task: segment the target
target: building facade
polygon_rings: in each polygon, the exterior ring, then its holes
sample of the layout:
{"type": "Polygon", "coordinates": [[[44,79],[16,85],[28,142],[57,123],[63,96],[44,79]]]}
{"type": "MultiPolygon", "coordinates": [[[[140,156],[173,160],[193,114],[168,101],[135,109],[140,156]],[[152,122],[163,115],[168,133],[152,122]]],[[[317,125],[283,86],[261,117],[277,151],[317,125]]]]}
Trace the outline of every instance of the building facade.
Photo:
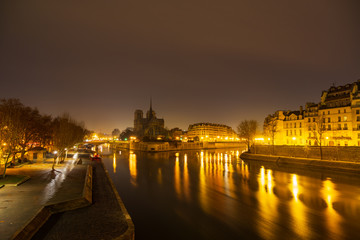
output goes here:
{"type": "Polygon", "coordinates": [[[136,135],[139,139],[146,139],[144,138],[152,139],[156,139],[164,137],[166,133],[166,131],[164,127],[164,119],[160,119],[156,117],[156,115],[155,111],[153,111],[152,107],[152,103],[150,100],[150,109],[148,110],[145,119],[143,116],[143,111],[141,110],[136,110],[134,114],[134,131],[136,135]]]}
{"type": "Polygon", "coordinates": [[[304,110],[301,106],[299,111],[278,111],[266,118],[264,122],[264,132],[267,138],[268,144],[283,145],[306,145],[311,146],[315,145],[330,146],[360,146],[360,93],[359,88],[360,84],[360,80],[351,84],[347,84],[343,86],[332,86],[326,91],[322,92],[320,103],[307,103],[304,110]]]}
{"type": "Polygon", "coordinates": [[[198,123],[190,125],[189,126],[187,134],[188,139],[193,140],[197,139],[200,141],[214,142],[218,142],[223,141],[223,142],[230,141],[239,141],[239,139],[236,133],[231,127],[224,125],[220,124],[206,123],[198,123]]]}

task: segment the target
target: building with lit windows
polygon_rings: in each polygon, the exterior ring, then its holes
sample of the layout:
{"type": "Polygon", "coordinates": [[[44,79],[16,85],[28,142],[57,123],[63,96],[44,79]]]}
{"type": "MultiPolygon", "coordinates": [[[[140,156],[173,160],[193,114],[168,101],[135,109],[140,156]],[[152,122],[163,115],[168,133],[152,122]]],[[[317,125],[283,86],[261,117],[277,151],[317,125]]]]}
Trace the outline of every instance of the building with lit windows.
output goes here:
{"type": "Polygon", "coordinates": [[[239,141],[239,139],[236,133],[231,127],[224,125],[220,124],[206,123],[198,123],[190,125],[189,126],[187,134],[188,139],[194,139],[192,140],[198,139],[199,141],[216,142],[225,141],[223,142],[230,141],[239,141]]]}
{"type": "Polygon", "coordinates": [[[322,92],[320,103],[307,103],[304,110],[301,106],[299,111],[278,111],[266,118],[264,122],[264,129],[269,145],[273,142],[277,145],[303,145],[310,146],[319,145],[321,140],[321,146],[360,146],[360,80],[351,84],[347,84],[343,86],[332,86],[326,91],[322,92]]]}

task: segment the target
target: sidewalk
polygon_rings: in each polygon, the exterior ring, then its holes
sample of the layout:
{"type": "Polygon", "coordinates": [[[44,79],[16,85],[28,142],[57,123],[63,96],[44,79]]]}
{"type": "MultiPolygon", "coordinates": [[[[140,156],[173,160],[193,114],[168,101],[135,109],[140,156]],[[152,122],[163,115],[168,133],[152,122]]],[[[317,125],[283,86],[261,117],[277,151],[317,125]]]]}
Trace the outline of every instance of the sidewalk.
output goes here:
{"type": "Polygon", "coordinates": [[[101,163],[95,161],[91,163],[93,167],[93,204],[87,207],[77,209],[53,215],[43,227],[38,232],[32,239],[69,239],[127,239],[134,239],[134,227],[132,222],[117,193],[107,175],[102,163],[101,163]]]}
{"type": "Polygon", "coordinates": [[[28,181],[18,186],[6,186],[0,189],[0,239],[5,240],[10,239],[30,221],[40,210],[45,205],[54,202],[81,197],[85,180],[86,170],[86,165],[74,165],[74,160],[66,160],[64,164],[59,165],[55,167],[56,171],[51,171],[51,163],[37,163],[24,166],[20,168],[9,168],[6,175],[26,175],[31,177],[28,181]],[[65,182],[72,184],[67,184],[68,191],[61,191],[61,194],[58,194],[61,187],[65,182]]]}

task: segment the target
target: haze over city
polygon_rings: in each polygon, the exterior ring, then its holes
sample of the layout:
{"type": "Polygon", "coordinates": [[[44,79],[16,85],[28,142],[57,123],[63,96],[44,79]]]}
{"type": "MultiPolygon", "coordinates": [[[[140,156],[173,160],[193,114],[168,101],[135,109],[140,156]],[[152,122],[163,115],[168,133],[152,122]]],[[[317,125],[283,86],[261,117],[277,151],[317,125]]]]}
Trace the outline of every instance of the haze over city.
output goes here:
{"type": "Polygon", "coordinates": [[[26,105],[36,107],[42,112],[56,116],[68,111],[75,119],[85,121],[87,129],[109,133],[115,128],[123,129],[133,125],[134,110],[139,109],[148,110],[151,96],[153,100],[153,108],[169,128],[178,127],[187,129],[188,125],[197,122],[210,122],[226,124],[234,128],[243,119],[256,119],[261,123],[268,114],[280,109],[297,109],[308,101],[319,102],[322,91],[333,85],[342,85],[354,82],[360,78],[360,17],[359,12],[360,2],[356,0],[350,1],[290,1],[282,0],[270,1],[250,0],[242,1],[228,0],[220,2],[211,0],[177,1],[93,1],[40,1],[1,1],[0,6],[0,74],[1,84],[0,93],[2,98],[18,98],[26,105]]]}

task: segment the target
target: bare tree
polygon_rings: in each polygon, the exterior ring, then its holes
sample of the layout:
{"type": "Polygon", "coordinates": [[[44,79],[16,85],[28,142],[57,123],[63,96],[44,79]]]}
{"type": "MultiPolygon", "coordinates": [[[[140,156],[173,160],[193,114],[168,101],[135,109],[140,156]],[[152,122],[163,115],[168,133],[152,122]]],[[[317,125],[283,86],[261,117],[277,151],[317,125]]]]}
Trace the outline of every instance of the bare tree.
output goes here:
{"type": "Polygon", "coordinates": [[[119,129],[115,128],[112,132],[112,136],[115,137],[119,138],[120,134],[121,133],[119,129]]]}
{"type": "Polygon", "coordinates": [[[133,128],[129,127],[127,128],[121,132],[120,136],[119,137],[120,140],[126,140],[130,139],[130,136],[135,136],[135,133],[133,128]]]}
{"type": "Polygon", "coordinates": [[[277,118],[273,115],[269,115],[265,118],[264,123],[263,130],[266,136],[269,136],[271,140],[272,146],[272,151],[274,155],[275,136],[278,131],[279,131],[278,127],[278,123],[277,118]]]}
{"type": "Polygon", "coordinates": [[[52,117],[49,115],[42,115],[40,121],[40,126],[41,126],[38,130],[38,140],[41,147],[49,146],[51,144],[52,136],[52,117]]]}
{"type": "Polygon", "coordinates": [[[0,140],[1,144],[0,149],[1,159],[5,155],[4,164],[4,169],[2,173],[2,177],[4,178],[7,170],[8,163],[11,157],[15,158],[16,154],[20,152],[19,144],[23,138],[21,138],[23,131],[23,125],[21,115],[22,117],[22,111],[24,107],[18,99],[1,99],[0,110],[0,140]]]}
{"type": "Polygon", "coordinates": [[[55,163],[58,159],[63,160],[65,159],[65,153],[66,149],[72,147],[77,143],[82,142],[87,132],[82,124],[77,122],[70,117],[69,114],[64,114],[63,116],[55,118],[53,122],[53,134],[52,139],[54,147],[58,151],[57,155],[57,159],[54,158],[52,169],[54,170],[55,163]]]}
{"type": "Polygon", "coordinates": [[[250,147],[254,142],[254,140],[256,132],[258,126],[258,122],[255,120],[245,120],[241,122],[240,123],[237,127],[238,132],[241,139],[245,139],[245,141],[248,146],[248,151],[250,151],[250,147]]]}
{"type": "Polygon", "coordinates": [[[38,110],[30,107],[25,107],[21,109],[21,140],[19,144],[21,151],[21,161],[25,160],[24,159],[24,156],[27,150],[35,145],[39,140],[39,133],[43,127],[42,124],[41,120],[41,116],[38,110]]]}
{"type": "Polygon", "coordinates": [[[326,131],[325,119],[321,114],[316,120],[312,126],[311,129],[314,136],[314,138],[316,142],[319,147],[320,151],[320,158],[323,159],[322,145],[324,136],[324,134],[327,130],[326,131]]]}

